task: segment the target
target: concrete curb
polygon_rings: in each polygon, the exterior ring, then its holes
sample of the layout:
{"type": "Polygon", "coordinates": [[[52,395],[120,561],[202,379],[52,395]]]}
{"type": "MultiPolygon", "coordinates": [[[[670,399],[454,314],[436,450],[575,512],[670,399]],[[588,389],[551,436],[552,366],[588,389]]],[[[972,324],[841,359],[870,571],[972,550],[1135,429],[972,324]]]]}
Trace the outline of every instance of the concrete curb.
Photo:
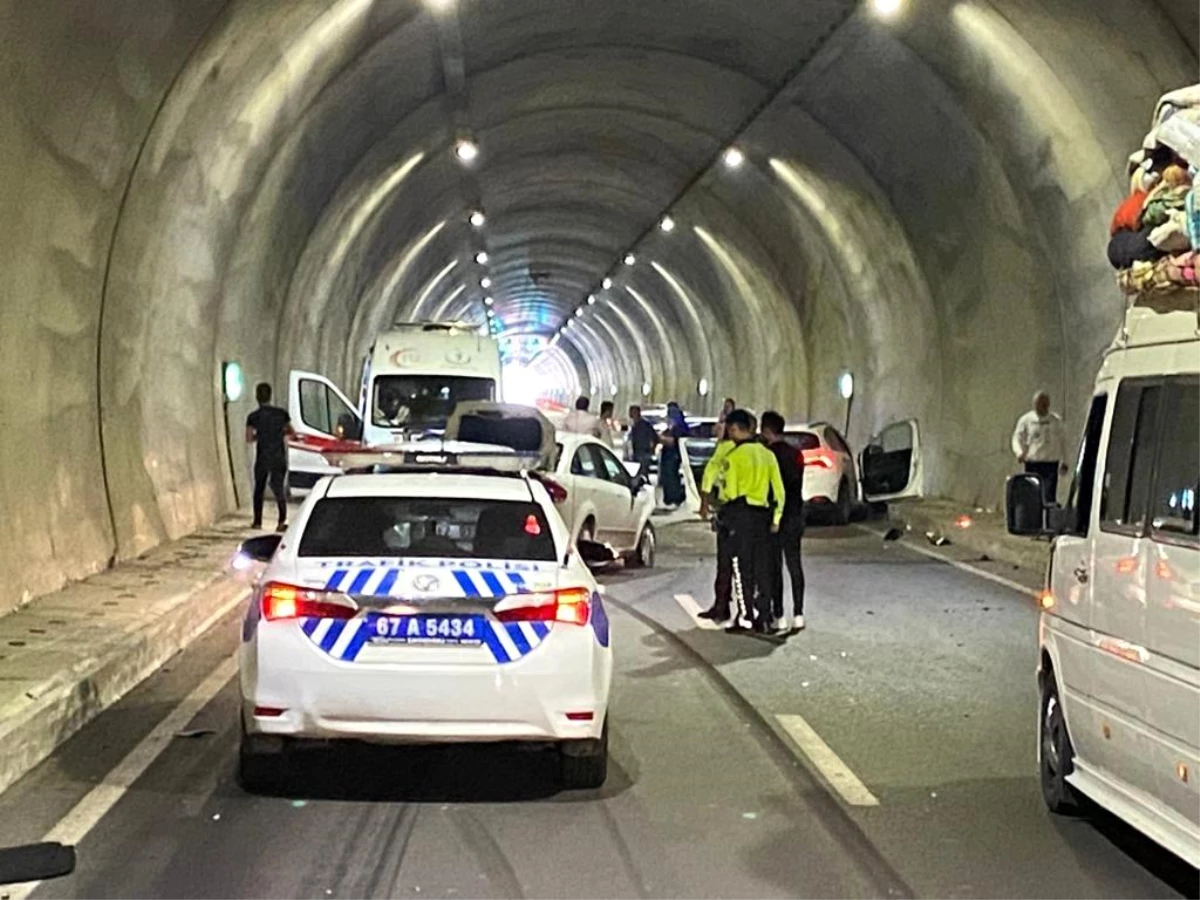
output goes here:
{"type": "Polygon", "coordinates": [[[250,587],[243,581],[222,574],[173,597],[150,620],[128,629],[96,655],[52,677],[0,711],[0,793],[51,754],[61,744],[159,668],[247,598],[250,587]]]}
{"type": "Polygon", "coordinates": [[[982,522],[965,529],[956,527],[954,514],[922,507],[918,504],[896,504],[889,508],[888,519],[891,525],[904,529],[911,525],[912,532],[923,536],[931,531],[944,536],[955,546],[988,557],[993,560],[1041,574],[1045,573],[1050,559],[1050,543],[1014,537],[997,530],[992,522],[982,522]]]}

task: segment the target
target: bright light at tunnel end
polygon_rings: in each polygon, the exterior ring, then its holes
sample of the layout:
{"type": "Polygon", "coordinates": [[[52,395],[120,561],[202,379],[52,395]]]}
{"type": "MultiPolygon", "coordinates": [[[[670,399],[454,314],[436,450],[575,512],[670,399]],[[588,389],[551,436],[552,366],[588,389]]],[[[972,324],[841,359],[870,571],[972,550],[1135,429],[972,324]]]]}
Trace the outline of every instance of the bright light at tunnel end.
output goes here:
{"type": "Polygon", "coordinates": [[[891,18],[898,14],[904,5],[904,0],[870,0],[870,7],[873,13],[882,18],[891,18]]]}

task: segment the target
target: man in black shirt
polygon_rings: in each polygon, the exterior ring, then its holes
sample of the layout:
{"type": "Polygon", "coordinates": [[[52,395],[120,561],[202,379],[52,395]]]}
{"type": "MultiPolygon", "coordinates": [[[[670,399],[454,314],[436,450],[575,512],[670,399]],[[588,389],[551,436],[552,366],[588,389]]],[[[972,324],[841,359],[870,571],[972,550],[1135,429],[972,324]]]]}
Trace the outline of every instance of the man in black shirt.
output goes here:
{"type": "Polygon", "coordinates": [[[286,438],[294,433],[289,414],[283,409],[270,405],[273,390],[268,383],[259,383],[256,388],[257,409],[248,416],[246,424],[246,442],[257,444],[254,473],[253,512],[252,528],[261,528],[264,497],[266,487],[269,482],[278,507],[278,532],[286,530],[287,502],[285,487],[287,464],[286,438]]]}
{"type": "Polygon", "coordinates": [[[773,616],[779,624],[779,632],[799,631],[804,628],[804,598],[805,582],[801,559],[801,541],[804,530],[803,499],[803,469],[797,458],[797,450],[784,440],[785,422],[778,412],[768,411],[761,416],[761,433],[768,447],[776,456],[784,485],[785,499],[783,515],[778,532],[772,535],[770,594],[773,616]],[[792,588],[794,618],[784,616],[783,595],[783,568],[786,564],[792,588]]]}
{"type": "Polygon", "coordinates": [[[639,474],[644,477],[648,476],[656,445],[658,441],[658,436],[651,424],[642,417],[641,406],[633,405],[629,407],[630,425],[628,440],[630,447],[632,459],[639,464],[639,474]]]}

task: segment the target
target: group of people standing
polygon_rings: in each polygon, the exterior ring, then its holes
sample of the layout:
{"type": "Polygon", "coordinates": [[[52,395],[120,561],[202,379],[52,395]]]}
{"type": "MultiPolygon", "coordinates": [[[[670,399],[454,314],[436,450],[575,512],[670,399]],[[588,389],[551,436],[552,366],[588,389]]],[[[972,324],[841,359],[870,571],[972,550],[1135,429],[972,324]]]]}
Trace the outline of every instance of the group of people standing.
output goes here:
{"type": "Polygon", "coordinates": [[[761,416],[761,431],[753,415],[744,409],[729,408],[719,423],[718,444],[704,472],[701,489],[701,517],[713,520],[717,544],[717,566],[713,605],[699,615],[726,626],[726,632],[787,635],[804,630],[804,576],[800,551],[804,529],[803,468],[795,449],[784,440],[785,421],[779,413],[770,410],[761,416]],[[783,573],[786,568],[791,585],[792,606],[785,611],[783,573]]]}

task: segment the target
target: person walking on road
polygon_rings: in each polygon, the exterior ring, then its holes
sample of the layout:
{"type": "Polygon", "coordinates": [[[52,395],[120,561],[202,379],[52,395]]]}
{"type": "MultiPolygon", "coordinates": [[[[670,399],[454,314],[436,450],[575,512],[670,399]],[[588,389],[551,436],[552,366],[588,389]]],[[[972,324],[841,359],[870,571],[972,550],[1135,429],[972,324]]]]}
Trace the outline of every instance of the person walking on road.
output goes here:
{"type": "Polygon", "coordinates": [[[1042,389],[1033,396],[1033,408],[1018,419],[1012,438],[1012,451],[1020,463],[1024,464],[1025,472],[1038,476],[1042,484],[1044,503],[1053,504],[1057,501],[1057,484],[1060,473],[1066,475],[1069,470],[1065,461],[1067,457],[1067,445],[1065,428],[1060,416],[1051,411],[1051,399],[1048,393],[1042,389]]]}
{"type": "Polygon", "coordinates": [[[663,436],[663,448],[660,460],[660,482],[662,486],[664,505],[670,509],[676,509],[686,501],[686,491],[682,471],[682,450],[681,441],[690,435],[689,428],[681,408],[676,402],[672,401],[667,406],[667,429],[663,436]]]}
{"type": "Polygon", "coordinates": [[[779,413],[769,410],[761,416],[761,432],[768,448],[774,454],[779,467],[785,493],[783,512],[778,531],[772,535],[771,566],[771,590],[772,612],[781,634],[805,629],[804,604],[805,581],[801,556],[801,548],[804,529],[803,494],[803,469],[797,458],[797,451],[784,438],[785,421],[779,413]],[[792,594],[792,613],[785,616],[783,600],[783,568],[788,572],[792,594]]]}
{"type": "Polygon", "coordinates": [[[590,398],[581,395],[576,401],[574,410],[564,418],[562,430],[568,432],[589,435],[593,437],[600,437],[600,420],[598,416],[590,411],[590,398]]]}
{"type": "Polygon", "coordinates": [[[287,501],[285,483],[287,472],[287,459],[286,438],[295,433],[288,412],[271,404],[272,389],[269,383],[259,383],[256,387],[257,409],[249,414],[246,423],[246,441],[256,445],[254,472],[253,513],[252,528],[261,528],[265,490],[268,482],[277,504],[278,514],[277,532],[283,532],[287,527],[287,501]]]}
{"type": "Polygon", "coordinates": [[[655,448],[658,443],[658,436],[650,422],[643,418],[641,407],[633,404],[629,409],[630,425],[628,439],[630,458],[639,465],[638,473],[643,479],[648,478],[653,461],[655,448]]]}
{"type": "Polygon", "coordinates": [[[732,560],[732,592],[734,620],[727,631],[731,633],[753,632],[759,634],[771,634],[771,587],[770,563],[771,535],[779,530],[787,497],[775,455],[755,438],[749,413],[741,409],[730,412],[726,419],[726,435],[736,444],[726,455],[721,514],[728,526],[732,560]]]}

